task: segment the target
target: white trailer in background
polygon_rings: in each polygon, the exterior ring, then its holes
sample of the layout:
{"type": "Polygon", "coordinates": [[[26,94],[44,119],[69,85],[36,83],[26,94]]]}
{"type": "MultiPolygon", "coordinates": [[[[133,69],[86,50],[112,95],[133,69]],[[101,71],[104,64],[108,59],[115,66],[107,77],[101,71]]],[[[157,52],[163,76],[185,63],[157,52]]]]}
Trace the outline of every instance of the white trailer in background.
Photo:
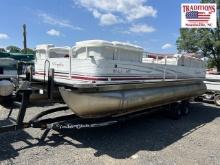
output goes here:
{"type": "Polygon", "coordinates": [[[210,101],[214,101],[217,106],[220,106],[220,75],[214,74],[207,74],[206,76],[206,80],[203,82],[206,84],[207,90],[206,94],[203,95],[203,98],[206,100],[210,101]]]}

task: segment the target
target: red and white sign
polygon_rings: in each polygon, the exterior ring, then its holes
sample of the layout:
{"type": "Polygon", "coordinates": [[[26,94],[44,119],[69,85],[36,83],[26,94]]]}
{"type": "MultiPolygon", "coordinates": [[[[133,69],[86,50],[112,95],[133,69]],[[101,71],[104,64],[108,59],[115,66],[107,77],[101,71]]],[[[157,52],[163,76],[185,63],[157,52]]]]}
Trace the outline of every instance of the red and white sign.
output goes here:
{"type": "Polygon", "coordinates": [[[217,5],[214,3],[183,3],[185,4],[181,4],[181,27],[184,28],[216,28],[217,26],[217,13],[217,5]]]}

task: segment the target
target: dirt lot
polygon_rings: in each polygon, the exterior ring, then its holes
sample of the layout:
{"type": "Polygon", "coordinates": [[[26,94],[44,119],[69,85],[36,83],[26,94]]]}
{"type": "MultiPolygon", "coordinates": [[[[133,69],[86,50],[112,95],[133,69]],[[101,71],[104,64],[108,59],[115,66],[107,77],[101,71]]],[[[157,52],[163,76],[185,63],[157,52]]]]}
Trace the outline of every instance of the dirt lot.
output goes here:
{"type": "MultiPolygon", "coordinates": [[[[191,114],[176,121],[165,117],[162,113],[158,113],[129,121],[122,124],[100,128],[81,130],[75,131],[71,130],[58,132],[56,131],[50,131],[45,140],[40,140],[45,131],[43,130],[30,128],[26,130],[0,134],[0,164],[76,164],[153,164],[182,164],[186,165],[193,164],[220,164],[220,109],[211,104],[201,103],[192,103],[192,107],[191,114]]],[[[51,106],[36,106],[28,109],[26,120],[30,119],[33,115],[51,106]]],[[[8,110],[2,107],[0,108],[0,125],[5,124],[3,120],[7,115],[8,110]]],[[[12,117],[15,117],[17,111],[14,111],[12,117]]],[[[59,106],[57,104],[52,106],[59,106]]]]}

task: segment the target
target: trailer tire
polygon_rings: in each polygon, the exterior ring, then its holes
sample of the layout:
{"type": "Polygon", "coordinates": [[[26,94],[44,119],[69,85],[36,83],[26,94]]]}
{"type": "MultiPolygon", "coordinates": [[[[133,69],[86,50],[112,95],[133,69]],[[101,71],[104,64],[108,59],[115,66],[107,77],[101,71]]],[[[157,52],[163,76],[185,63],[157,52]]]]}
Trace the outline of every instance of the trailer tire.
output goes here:
{"type": "Polygon", "coordinates": [[[186,116],[189,115],[190,111],[190,105],[188,101],[182,101],[181,104],[181,111],[182,115],[186,116]]]}
{"type": "Polygon", "coordinates": [[[177,120],[181,118],[182,117],[182,113],[180,104],[178,103],[174,103],[170,104],[170,105],[169,109],[170,107],[171,117],[172,119],[177,120]]]}
{"type": "Polygon", "coordinates": [[[205,93],[207,94],[204,94],[204,98],[207,100],[212,100],[213,98],[213,94],[209,93],[205,93]]]}
{"type": "Polygon", "coordinates": [[[216,95],[214,98],[215,105],[220,106],[220,95],[216,95]]]}

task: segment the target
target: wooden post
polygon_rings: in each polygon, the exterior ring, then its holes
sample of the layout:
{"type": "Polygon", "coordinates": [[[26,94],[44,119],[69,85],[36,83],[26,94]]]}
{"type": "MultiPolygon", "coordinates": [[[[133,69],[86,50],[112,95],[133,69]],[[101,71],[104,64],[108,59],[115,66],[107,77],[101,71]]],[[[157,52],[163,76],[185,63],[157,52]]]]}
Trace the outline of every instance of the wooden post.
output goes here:
{"type": "Polygon", "coordinates": [[[23,45],[24,53],[27,54],[27,46],[26,33],[26,26],[27,25],[23,24],[23,45]]]}

